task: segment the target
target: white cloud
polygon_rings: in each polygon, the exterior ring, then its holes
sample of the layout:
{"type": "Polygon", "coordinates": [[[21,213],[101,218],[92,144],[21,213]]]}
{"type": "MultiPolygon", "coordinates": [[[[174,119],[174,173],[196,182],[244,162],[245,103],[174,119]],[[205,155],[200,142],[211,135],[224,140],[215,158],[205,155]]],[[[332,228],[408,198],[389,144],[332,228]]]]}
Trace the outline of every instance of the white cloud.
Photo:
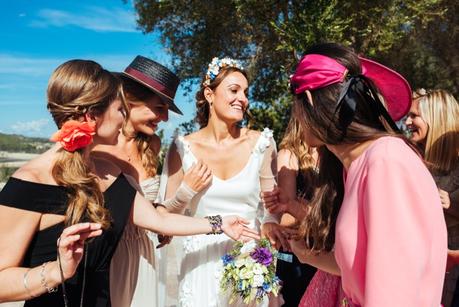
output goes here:
{"type": "MultiPolygon", "coordinates": [[[[55,68],[56,68],[61,64],[70,59],[71,58],[35,58],[27,56],[20,56],[9,54],[0,54],[0,74],[5,74],[9,75],[8,80],[11,76],[18,75],[24,75],[28,77],[49,77],[55,68]]],[[[89,54],[87,55],[81,55],[77,58],[84,59],[93,60],[97,62],[107,69],[114,71],[119,71],[124,68],[134,59],[134,55],[99,54],[101,55],[93,54],[89,54]]],[[[10,87],[13,83],[0,79],[0,88],[10,87]]]]}
{"type": "Polygon", "coordinates": [[[26,122],[17,122],[11,126],[11,130],[15,133],[24,134],[40,134],[45,127],[49,124],[50,120],[48,119],[37,119],[39,120],[34,120],[26,122]]]}
{"type": "Polygon", "coordinates": [[[117,8],[111,10],[98,7],[88,7],[82,12],[75,13],[63,10],[49,9],[43,9],[38,12],[38,19],[33,20],[30,24],[33,27],[57,27],[74,26],[97,32],[137,32],[136,27],[136,16],[134,12],[117,8]]]}
{"type": "Polygon", "coordinates": [[[33,76],[49,76],[53,69],[64,61],[60,59],[44,58],[35,58],[18,56],[7,54],[0,54],[0,74],[22,75],[33,76]]]}

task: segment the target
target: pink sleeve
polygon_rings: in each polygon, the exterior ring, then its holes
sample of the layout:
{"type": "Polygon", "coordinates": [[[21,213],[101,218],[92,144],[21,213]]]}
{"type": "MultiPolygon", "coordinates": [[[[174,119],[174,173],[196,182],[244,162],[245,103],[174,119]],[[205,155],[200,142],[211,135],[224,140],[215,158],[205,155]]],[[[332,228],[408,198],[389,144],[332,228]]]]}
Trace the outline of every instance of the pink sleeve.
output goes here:
{"type": "MultiPolygon", "coordinates": [[[[442,256],[442,247],[438,243],[444,242],[444,229],[440,226],[444,223],[438,196],[435,185],[424,167],[414,154],[407,157],[394,159],[393,155],[389,153],[389,157],[383,157],[371,162],[367,169],[367,176],[361,190],[364,222],[367,236],[367,243],[366,254],[359,257],[365,265],[364,270],[364,299],[363,306],[367,307],[402,306],[427,306],[425,292],[434,291],[441,286],[442,281],[437,278],[438,274],[431,274],[430,270],[441,271],[444,266],[442,256]]],[[[443,250],[446,256],[446,245],[443,250]]]]}

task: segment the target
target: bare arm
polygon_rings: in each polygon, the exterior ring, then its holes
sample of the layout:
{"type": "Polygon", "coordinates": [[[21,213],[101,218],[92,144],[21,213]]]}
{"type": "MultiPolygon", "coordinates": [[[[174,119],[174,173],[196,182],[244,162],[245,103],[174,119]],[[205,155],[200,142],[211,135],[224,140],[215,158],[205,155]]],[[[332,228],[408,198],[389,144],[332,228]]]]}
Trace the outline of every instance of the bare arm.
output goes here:
{"type": "Polygon", "coordinates": [[[20,267],[23,258],[27,248],[35,232],[39,225],[41,214],[37,213],[4,206],[0,206],[0,301],[11,301],[29,299],[33,295],[37,296],[47,291],[41,286],[39,276],[40,268],[35,268],[28,273],[28,284],[30,291],[30,295],[23,285],[23,276],[29,269],[20,267]]]}
{"type": "MultiPolygon", "coordinates": [[[[177,235],[181,236],[199,234],[206,234],[213,231],[208,219],[204,218],[197,218],[166,212],[160,212],[145,199],[140,193],[136,193],[133,206],[132,218],[134,225],[167,235],[177,235]]],[[[259,237],[256,231],[245,226],[248,222],[236,216],[226,216],[222,218],[222,230],[226,235],[235,240],[242,239],[247,239],[251,238],[258,239],[259,237]]]]}
{"type": "MultiPolygon", "coordinates": [[[[47,287],[53,288],[60,284],[62,280],[58,266],[57,261],[51,261],[42,266],[38,266],[34,268],[25,268],[20,266],[26,251],[31,240],[39,226],[42,215],[39,213],[8,207],[0,205],[0,302],[10,301],[27,300],[33,297],[39,296],[47,292],[42,280],[42,276],[44,276],[47,287]]],[[[88,238],[97,236],[101,234],[100,225],[91,223],[85,223],[71,226],[65,229],[60,238],[58,249],[63,265],[63,278],[65,280],[73,276],[80,261],[83,254],[83,247],[84,241],[88,238]]],[[[54,245],[58,242],[52,242],[54,245]]]]}
{"type": "Polygon", "coordinates": [[[325,252],[318,254],[312,252],[306,247],[303,237],[298,240],[289,240],[291,248],[293,252],[298,258],[300,262],[309,264],[321,270],[329,273],[335,275],[340,276],[341,274],[339,266],[338,266],[333,252],[325,252]]]}
{"type": "MultiPolygon", "coordinates": [[[[278,187],[284,192],[286,197],[290,200],[295,200],[297,197],[297,184],[296,180],[298,173],[299,166],[297,157],[288,150],[283,149],[278,152],[278,187]]],[[[290,226],[296,222],[295,218],[301,220],[297,215],[298,207],[298,203],[291,201],[288,205],[285,212],[282,216],[281,225],[290,226]]]]}

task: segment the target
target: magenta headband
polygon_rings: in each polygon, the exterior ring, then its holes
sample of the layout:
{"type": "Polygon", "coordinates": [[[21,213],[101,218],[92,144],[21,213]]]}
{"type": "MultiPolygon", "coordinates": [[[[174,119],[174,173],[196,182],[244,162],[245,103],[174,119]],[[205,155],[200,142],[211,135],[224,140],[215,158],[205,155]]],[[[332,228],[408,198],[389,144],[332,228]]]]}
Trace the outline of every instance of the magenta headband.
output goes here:
{"type": "MultiPolygon", "coordinates": [[[[359,57],[362,67],[362,75],[372,80],[378,88],[385,100],[389,114],[396,121],[402,118],[408,111],[411,105],[411,90],[409,84],[401,75],[387,67],[374,61],[359,57]]],[[[308,54],[302,58],[295,72],[290,81],[293,91],[297,95],[309,90],[315,90],[336,83],[343,82],[348,74],[348,69],[334,59],[329,57],[317,54],[308,54]]]]}
{"type": "Polygon", "coordinates": [[[290,81],[294,88],[294,93],[299,94],[304,92],[307,90],[313,90],[327,86],[336,83],[344,81],[348,70],[334,59],[322,55],[314,54],[309,54],[303,57],[290,81]]]}

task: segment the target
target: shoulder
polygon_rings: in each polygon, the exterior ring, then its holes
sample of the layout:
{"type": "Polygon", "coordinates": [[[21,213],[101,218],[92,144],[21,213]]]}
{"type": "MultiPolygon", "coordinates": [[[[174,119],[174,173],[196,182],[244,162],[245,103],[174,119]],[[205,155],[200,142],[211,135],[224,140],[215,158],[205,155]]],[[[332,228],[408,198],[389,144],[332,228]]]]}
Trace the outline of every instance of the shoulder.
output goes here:
{"type": "Polygon", "coordinates": [[[417,154],[403,139],[396,137],[386,136],[388,137],[382,137],[374,141],[369,147],[366,153],[367,159],[369,163],[381,162],[381,161],[386,163],[390,161],[396,162],[409,163],[414,160],[417,161],[422,161],[420,157],[417,154]]]}
{"type": "Polygon", "coordinates": [[[358,162],[357,164],[363,163],[363,166],[366,170],[367,174],[382,174],[403,178],[407,176],[411,178],[416,178],[420,179],[426,177],[432,178],[421,157],[402,139],[395,137],[382,137],[375,141],[364,154],[365,156],[362,161],[358,162]]]}
{"type": "Polygon", "coordinates": [[[276,144],[273,137],[273,132],[272,130],[268,128],[264,128],[264,130],[260,132],[260,131],[249,130],[247,134],[251,134],[255,143],[255,150],[261,153],[264,153],[269,147],[270,151],[276,151],[276,144]]]}
{"type": "Polygon", "coordinates": [[[198,130],[198,131],[185,135],[178,135],[176,138],[176,140],[188,142],[192,141],[190,142],[198,141],[202,139],[202,130],[198,130]]]}
{"type": "Polygon", "coordinates": [[[241,134],[246,136],[251,140],[253,141],[254,139],[255,141],[261,136],[261,132],[259,131],[246,128],[242,128],[241,130],[241,134]]]}
{"type": "Polygon", "coordinates": [[[292,169],[299,170],[298,159],[294,153],[288,149],[284,148],[279,151],[277,156],[278,166],[279,168],[283,166],[288,167],[286,168],[292,169]]]}
{"type": "Polygon", "coordinates": [[[12,177],[14,177],[25,181],[29,181],[38,183],[51,184],[55,184],[55,182],[51,175],[51,170],[53,166],[54,155],[51,154],[47,153],[42,154],[24,164],[17,170],[13,173],[12,177]]]}

